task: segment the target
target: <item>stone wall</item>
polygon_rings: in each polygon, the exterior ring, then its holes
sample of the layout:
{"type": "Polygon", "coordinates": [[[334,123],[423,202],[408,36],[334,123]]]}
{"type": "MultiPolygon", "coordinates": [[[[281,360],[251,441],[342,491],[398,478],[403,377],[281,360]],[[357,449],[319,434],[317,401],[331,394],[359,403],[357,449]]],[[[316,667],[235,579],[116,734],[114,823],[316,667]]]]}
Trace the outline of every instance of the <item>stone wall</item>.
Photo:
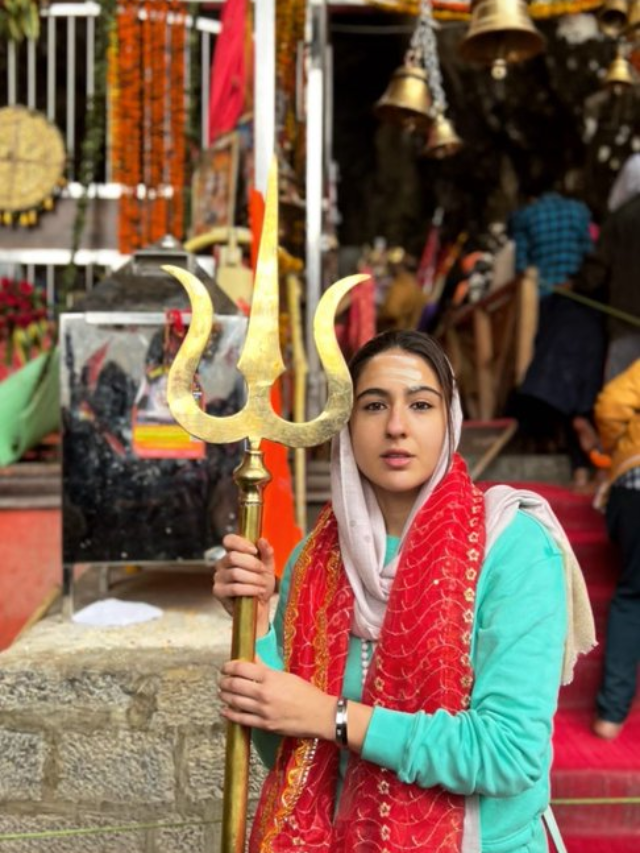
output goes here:
{"type": "MultiPolygon", "coordinates": [[[[192,824],[187,826],[139,829],[131,832],[9,841],[2,843],[2,853],[126,853],[201,853],[218,850],[224,774],[224,725],[220,718],[217,691],[218,668],[228,656],[230,621],[215,604],[207,604],[207,612],[167,612],[160,620],[114,630],[82,627],[51,616],[0,656],[0,834],[144,824],[192,824]]],[[[258,793],[262,773],[255,762],[251,780],[251,800],[258,793]]]]}

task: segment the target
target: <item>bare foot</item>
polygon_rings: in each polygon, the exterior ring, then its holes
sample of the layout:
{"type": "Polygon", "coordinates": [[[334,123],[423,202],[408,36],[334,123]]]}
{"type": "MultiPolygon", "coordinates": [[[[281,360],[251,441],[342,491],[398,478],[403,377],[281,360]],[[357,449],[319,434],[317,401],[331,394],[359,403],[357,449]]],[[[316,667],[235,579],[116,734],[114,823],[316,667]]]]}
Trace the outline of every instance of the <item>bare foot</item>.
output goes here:
{"type": "Polygon", "coordinates": [[[606,740],[613,740],[618,737],[623,727],[623,723],[616,723],[598,718],[593,721],[592,728],[593,733],[599,737],[606,740]]]}

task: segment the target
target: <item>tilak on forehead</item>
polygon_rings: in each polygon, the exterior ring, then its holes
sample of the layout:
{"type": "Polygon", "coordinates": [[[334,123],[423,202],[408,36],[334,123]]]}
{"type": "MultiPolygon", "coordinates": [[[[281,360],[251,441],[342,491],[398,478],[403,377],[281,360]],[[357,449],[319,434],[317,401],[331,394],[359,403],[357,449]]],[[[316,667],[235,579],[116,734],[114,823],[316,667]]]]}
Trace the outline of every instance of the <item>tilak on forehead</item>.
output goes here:
{"type": "Polygon", "coordinates": [[[418,355],[407,351],[398,351],[386,350],[375,355],[363,366],[357,385],[357,391],[363,391],[371,378],[364,379],[365,375],[376,369],[383,374],[383,381],[387,380],[405,385],[408,390],[419,389],[433,391],[441,396],[441,392],[435,372],[425,360],[418,355]],[[428,369],[430,375],[425,383],[424,368],[428,369]],[[379,363],[383,358],[385,362],[384,367],[379,363]]]}

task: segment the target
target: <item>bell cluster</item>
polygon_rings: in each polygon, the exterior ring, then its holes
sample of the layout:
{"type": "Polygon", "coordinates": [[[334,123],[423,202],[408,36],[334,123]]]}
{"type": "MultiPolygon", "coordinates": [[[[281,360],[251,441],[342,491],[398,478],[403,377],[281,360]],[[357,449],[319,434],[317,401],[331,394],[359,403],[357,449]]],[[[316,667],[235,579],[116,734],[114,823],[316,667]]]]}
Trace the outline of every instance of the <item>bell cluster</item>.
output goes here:
{"type": "Polygon", "coordinates": [[[598,18],[599,26],[602,33],[618,42],[617,54],[608,69],[605,78],[605,86],[616,92],[620,92],[626,88],[634,85],[637,81],[637,75],[628,57],[629,53],[633,46],[640,38],[640,0],[606,0],[599,11],[598,18]]]}
{"type": "MultiPolygon", "coordinates": [[[[426,134],[425,156],[440,158],[456,153],[462,144],[450,120],[446,117],[447,103],[439,61],[431,0],[421,0],[419,17],[401,67],[395,71],[385,92],[375,106],[376,115],[382,120],[400,124],[412,132],[426,134]]],[[[545,49],[545,39],[535,26],[529,14],[526,0],[473,0],[470,25],[459,47],[460,56],[467,62],[491,68],[493,79],[500,80],[506,76],[508,66],[531,58],[545,49]]],[[[630,48],[640,37],[640,0],[606,0],[598,13],[599,26],[603,33],[618,40],[617,55],[606,73],[605,85],[616,93],[636,83],[636,72],[627,57],[630,48]]]]}

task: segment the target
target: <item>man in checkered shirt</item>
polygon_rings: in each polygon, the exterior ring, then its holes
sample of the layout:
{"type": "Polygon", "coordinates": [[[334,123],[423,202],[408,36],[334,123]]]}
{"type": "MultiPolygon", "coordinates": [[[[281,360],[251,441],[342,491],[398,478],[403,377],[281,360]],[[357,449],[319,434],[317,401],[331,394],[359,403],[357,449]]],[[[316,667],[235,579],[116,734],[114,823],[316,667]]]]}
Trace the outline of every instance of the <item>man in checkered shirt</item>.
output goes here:
{"type": "Polygon", "coordinates": [[[594,248],[590,232],[591,213],[584,203],[564,196],[556,192],[545,192],[535,201],[513,214],[510,225],[510,231],[516,245],[516,271],[521,272],[532,266],[538,269],[540,297],[546,297],[555,286],[565,282],[578,271],[586,254],[594,248]]]}

